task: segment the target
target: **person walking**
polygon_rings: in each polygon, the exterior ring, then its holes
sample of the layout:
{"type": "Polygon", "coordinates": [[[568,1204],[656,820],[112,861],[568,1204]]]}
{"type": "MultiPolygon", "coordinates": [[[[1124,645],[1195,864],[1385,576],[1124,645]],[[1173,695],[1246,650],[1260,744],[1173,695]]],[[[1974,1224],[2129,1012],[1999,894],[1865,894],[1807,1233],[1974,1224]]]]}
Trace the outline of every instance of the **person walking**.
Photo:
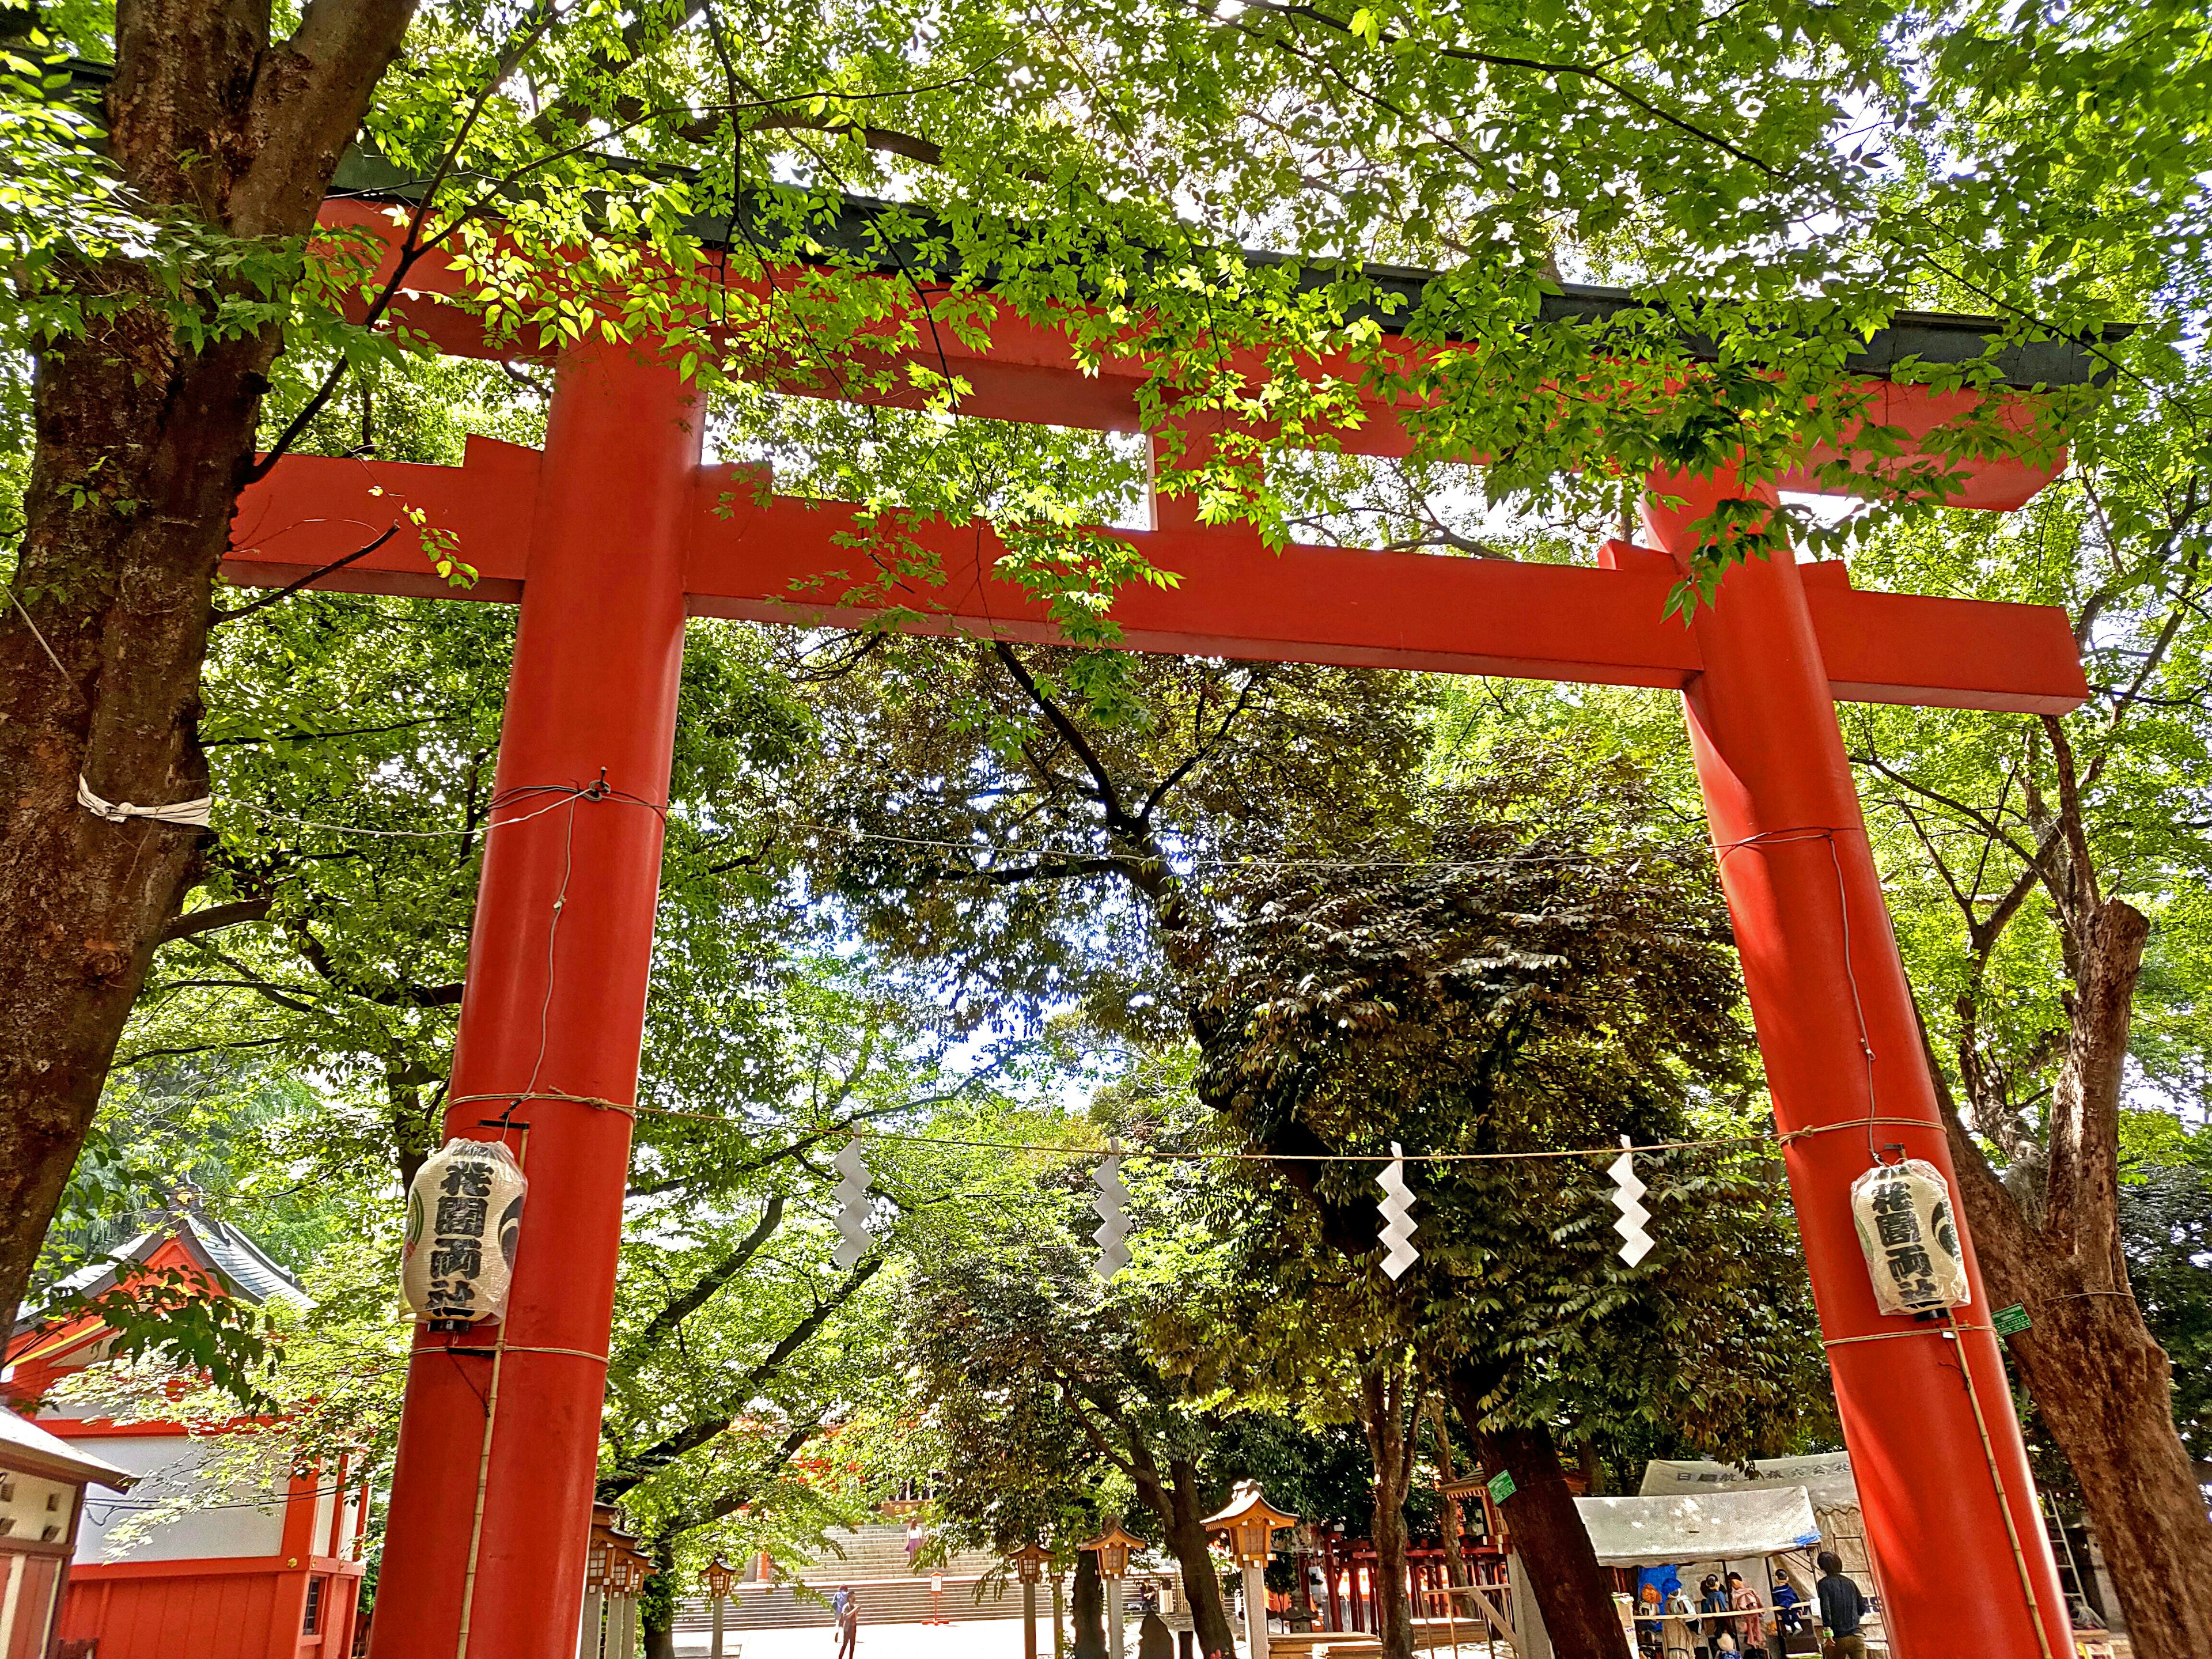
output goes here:
{"type": "Polygon", "coordinates": [[[857,1598],[850,1585],[842,1586],[831,1600],[836,1622],[836,1659],[854,1659],[857,1642],[858,1614],[857,1598]]]}
{"type": "Polygon", "coordinates": [[[1821,1624],[1827,1636],[1822,1649],[1824,1659],[1865,1659],[1869,1650],[1860,1632],[1860,1623],[1870,1607],[1856,1582],[1844,1574],[1840,1558],[1832,1552],[1823,1552],[1816,1559],[1823,1574],[1815,1585],[1821,1624]]]}

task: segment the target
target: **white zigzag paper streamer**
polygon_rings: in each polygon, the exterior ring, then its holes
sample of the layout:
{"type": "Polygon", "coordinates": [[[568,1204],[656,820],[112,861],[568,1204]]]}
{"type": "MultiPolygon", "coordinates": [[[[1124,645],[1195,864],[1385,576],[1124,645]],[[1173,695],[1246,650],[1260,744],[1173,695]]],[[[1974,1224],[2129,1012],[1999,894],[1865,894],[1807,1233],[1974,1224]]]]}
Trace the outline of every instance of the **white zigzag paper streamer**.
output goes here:
{"type": "Polygon", "coordinates": [[[1126,1207],[1129,1194],[1120,1176],[1121,1161],[1118,1140],[1109,1142],[1109,1153],[1101,1159],[1094,1173],[1093,1182],[1099,1191],[1091,1207],[1102,1218],[1102,1224],[1092,1236],[1101,1248],[1093,1271],[1103,1280],[1109,1281],[1133,1260],[1124,1241],[1129,1227],[1126,1207]]]}
{"type": "Polygon", "coordinates": [[[1633,1267],[1650,1249],[1654,1243],[1644,1229],[1650,1215],[1639,1201],[1649,1188],[1635,1176],[1629,1136],[1621,1135],[1622,1154],[1609,1168],[1608,1173],[1616,1186],[1611,1200],[1622,1213],[1613,1226],[1625,1240],[1618,1254],[1627,1265],[1633,1267]]]}
{"type": "Polygon", "coordinates": [[[869,1197],[872,1176],[866,1165],[860,1140],[850,1139],[833,1161],[842,1178],[833,1192],[839,1206],[835,1222],[842,1241],[831,1258],[839,1268],[852,1268],[866,1255],[873,1242],[867,1227],[872,1204],[869,1197]]]}
{"type": "Polygon", "coordinates": [[[1402,1149],[1401,1143],[1392,1142],[1393,1160],[1377,1178],[1387,1196],[1378,1206],[1385,1224],[1380,1232],[1380,1241],[1389,1248],[1381,1267],[1395,1281],[1419,1258],[1419,1251],[1409,1243],[1418,1228],[1409,1217],[1414,1197],[1404,1182],[1402,1149]]]}

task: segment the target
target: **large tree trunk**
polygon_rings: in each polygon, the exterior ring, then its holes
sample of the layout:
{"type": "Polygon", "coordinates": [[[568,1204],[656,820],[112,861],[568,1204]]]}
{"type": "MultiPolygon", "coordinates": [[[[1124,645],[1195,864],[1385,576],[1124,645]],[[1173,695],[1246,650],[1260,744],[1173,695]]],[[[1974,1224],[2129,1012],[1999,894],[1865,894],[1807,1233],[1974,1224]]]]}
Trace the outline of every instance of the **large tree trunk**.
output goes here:
{"type": "Polygon", "coordinates": [[[1414,1447],[1407,1406],[1417,1418],[1419,1390],[1395,1367],[1379,1365],[1367,1369],[1360,1377],[1360,1419],[1376,1473],[1373,1486],[1372,1538],[1376,1551],[1376,1631],[1385,1659],[1413,1659],[1413,1635],[1407,1580],[1407,1531],[1405,1510],[1414,1447]]]}
{"type": "Polygon", "coordinates": [[[674,1629],[678,1595],[673,1547],[675,1534],[667,1531],[649,1540],[656,1570],[638,1599],[641,1659],[676,1659],[674,1629]]]}
{"type": "Polygon", "coordinates": [[[1187,1600],[1192,1613],[1198,1648],[1201,1653],[1233,1652],[1233,1636],[1222,1596],[1219,1574],[1208,1546],[1203,1522],[1206,1512],[1195,1468],[1188,1459],[1170,1459],[1171,1513],[1166,1522],[1169,1547],[1177,1560],[1187,1600]]]}
{"type": "Polygon", "coordinates": [[[1993,1304],[2022,1304],[2033,1322],[2009,1346],[2039,1412],[2074,1471],[2114,1580],[2138,1659],[2203,1659],[2212,1653],[2212,1527],[2193,1467],[2173,1427],[2170,1364],[2130,1292],[2118,1226],[2118,1115],[2130,1028],[2131,1000],[2148,927],[2142,916],[2120,900],[2092,907],[2074,938],[2075,983],[2068,1043],[2051,1111],[2048,1170],[2039,1220],[2033,1220],[1990,1165],[1946,1093],[1942,1101],[1966,1215],[1993,1304]]]}
{"type": "MultiPolygon", "coordinates": [[[[120,312],[92,309],[86,333],[50,345],[35,365],[34,440],[25,533],[0,634],[0,1312],[12,1316],[99,1100],[120,1033],[160,937],[195,877],[198,831],[143,821],[109,823],[77,805],[79,776],[106,799],[166,806],[206,793],[195,726],[215,574],[252,455],[259,404],[281,338],[276,327],[194,350],[146,270],[120,258],[73,273],[81,290],[130,301],[120,312]]],[[[216,231],[270,244],[310,229],[342,149],[353,135],[412,15],[413,0],[313,0],[290,40],[271,46],[264,5],[247,0],[122,0],[116,15],[116,71],[106,100],[110,155],[139,199],[158,209],[205,216],[216,231]]]]}
{"type": "Polygon", "coordinates": [[[1600,1566],[1564,1476],[1554,1438],[1544,1427],[1482,1430],[1481,1379],[1462,1368],[1448,1378],[1448,1391],[1484,1471],[1510,1473],[1516,1487],[1504,1511],[1515,1546],[1531,1568],[1528,1575],[1557,1659],[1620,1659],[1622,1636],[1607,1576],[1600,1566]]]}
{"type": "Polygon", "coordinates": [[[1097,1553],[1079,1550],[1077,1555],[1073,1589],[1073,1659],[1106,1659],[1104,1584],[1097,1571],[1097,1553]]]}

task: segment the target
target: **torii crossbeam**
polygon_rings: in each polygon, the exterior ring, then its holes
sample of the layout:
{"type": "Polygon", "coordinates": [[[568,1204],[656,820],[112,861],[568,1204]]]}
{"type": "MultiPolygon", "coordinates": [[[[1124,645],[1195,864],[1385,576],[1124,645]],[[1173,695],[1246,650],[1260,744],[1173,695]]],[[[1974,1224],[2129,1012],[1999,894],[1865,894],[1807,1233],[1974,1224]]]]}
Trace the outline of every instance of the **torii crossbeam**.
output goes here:
{"type": "MultiPolygon", "coordinates": [[[[896,605],[928,629],[1042,641],[1057,637],[1036,602],[991,573],[998,545],[977,526],[925,526],[919,538],[944,561],[945,585],[888,592],[854,566],[849,507],[768,497],[757,470],[703,466],[694,391],[651,356],[593,342],[560,355],[544,453],[475,439],[458,470],[294,456],[242,501],[226,574],[232,581],[520,603],[521,618],[498,763],[498,832],[487,838],[446,1132],[476,1136],[494,1103],[526,1101],[528,1208],[506,1324],[457,1336],[420,1333],[410,1371],[372,1644],[375,1659],[567,1659],[575,1648],[635,1097],[686,615],[851,625],[896,605]],[[400,541],[328,571],[392,521],[397,501],[454,531],[481,579],[459,593],[400,541]],[[544,788],[574,789],[605,777],[609,791],[544,811],[544,788]]],[[[1680,689],[1774,1103],[1793,1194],[1894,1650],[1903,1655],[2070,1653],[2070,1633],[1978,1269],[1957,1329],[1881,1316],[1851,1224],[1847,1190],[1877,1139],[1950,1170],[1945,1137],[1832,704],[1838,699],[2056,714],[2087,695],[2068,619],[2054,609],[1855,592],[1840,567],[1759,560],[1733,569],[1688,629],[1662,614],[1698,518],[1736,487],[1728,477],[1656,478],[1644,523],[1656,550],[1610,543],[1593,568],[1297,546],[1270,555],[1248,531],[1199,527],[1176,501],[1156,501],[1157,530],[1131,536],[1179,587],[1126,592],[1115,605],[1127,648],[1680,689]]],[[[1126,387],[1077,371],[1028,341],[963,366],[979,389],[971,410],[1070,425],[1134,426],[1126,387]]],[[[2007,460],[1973,471],[1967,501],[2017,507],[2051,476],[2007,460]]],[[[1889,420],[1923,431],[1957,403],[1888,387],[1889,420]]],[[[489,351],[447,318],[445,349],[489,351]]]]}

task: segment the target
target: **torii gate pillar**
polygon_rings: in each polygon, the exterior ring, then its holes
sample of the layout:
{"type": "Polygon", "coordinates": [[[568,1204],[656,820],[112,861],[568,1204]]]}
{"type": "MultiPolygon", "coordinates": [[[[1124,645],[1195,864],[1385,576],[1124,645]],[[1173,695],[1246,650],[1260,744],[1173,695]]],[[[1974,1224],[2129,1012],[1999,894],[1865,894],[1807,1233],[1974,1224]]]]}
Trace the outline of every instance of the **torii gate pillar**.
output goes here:
{"type": "MultiPolygon", "coordinates": [[[[1848,1188],[1881,1149],[1894,1145],[1937,1167],[1959,1191],[1907,980],[1894,940],[1799,568],[1786,552],[1735,567],[1693,622],[1704,670],[1684,692],[1689,732],[1779,1129],[1804,1133],[1784,1146],[1790,1182],[1893,1648],[1903,1656],[1965,1653],[2056,1659],[2072,1653],[2071,1632],[1971,1239],[1960,1217],[1972,1302],[1954,1322],[1918,1322],[1879,1313],[1850,1213],[1848,1188]]],[[[1644,521],[1658,546],[1681,559],[1695,544],[1694,522],[1740,488],[1725,474],[1654,481],[1680,508],[1647,501],[1644,521]]]]}
{"type": "MultiPolygon", "coordinates": [[[[1802,570],[1785,558],[1737,567],[1686,636],[1655,619],[1669,577],[1314,549],[1266,556],[1254,541],[1166,529],[1157,547],[1195,574],[1176,595],[1133,595],[1137,648],[1685,687],[1692,738],[1776,1109],[1787,1145],[1790,1182],[1894,1649],[1905,1659],[1955,1652],[2061,1659],[2071,1639],[1969,1239],[1973,1304],[1954,1328],[1880,1316],[1848,1213],[1848,1185],[1887,1142],[1950,1171],[1950,1158],[1833,708],[1838,692],[2001,708],[2072,707],[2081,691],[2071,639],[2057,613],[1898,596],[1808,595],[1802,570]],[[1825,615],[1838,678],[1822,659],[1825,615]]],[[[695,393],[631,348],[592,344],[562,355],[543,459],[486,446],[488,469],[392,468],[455,505],[477,497],[484,556],[504,572],[475,597],[522,596],[521,621],[480,891],[446,1132],[481,1137],[509,1102],[531,1188],[507,1324],[418,1340],[410,1368],[371,1652],[381,1659],[565,1659],[574,1654],[644,1009],[686,611],[796,620],[785,578],[820,568],[837,520],[791,504],[717,514],[723,479],[702,468],[695,393]]],[[[292,458],[258,495],[316,584],[422,592],[405,558],[318,556],[317,536],[349,537],[359,464],[292,458]]],[[[948,547],[973,569],[948,592],[951,621],[1053,638],[1018,591],[993,591],[985,536],[961,529],[948,547]]],[[[1647,510],[1651,537],[1672,555],[1687,552],[1692,523],[1734,487],[1726,478],[1664,481],[1684,507],[1647,510]]],[[[257,542],[228,570],[266,585],[289,579],[279,556],[257,542]]]]}
{"type": "Polygon", "coordinates": [[[683,645],[684,523],[702,448],[693,395],[672,368],[637,361],[630,347],[574,347],[559,360],[529,542],[532,553],[498,759],[495,826],[488,836],[445,1128],[450,1137],[501,1138],[483,1124],[512,1103],[528,1132],[507,1132],[530,1182],[507,1321],[455,1336],[418,1334],[409,1377],[371,1644],[377,1659],[563,1659],[576,1653],[632,1122],[628,1113],[585,1101],[634,1103],[648,981],[683,645]]]}

